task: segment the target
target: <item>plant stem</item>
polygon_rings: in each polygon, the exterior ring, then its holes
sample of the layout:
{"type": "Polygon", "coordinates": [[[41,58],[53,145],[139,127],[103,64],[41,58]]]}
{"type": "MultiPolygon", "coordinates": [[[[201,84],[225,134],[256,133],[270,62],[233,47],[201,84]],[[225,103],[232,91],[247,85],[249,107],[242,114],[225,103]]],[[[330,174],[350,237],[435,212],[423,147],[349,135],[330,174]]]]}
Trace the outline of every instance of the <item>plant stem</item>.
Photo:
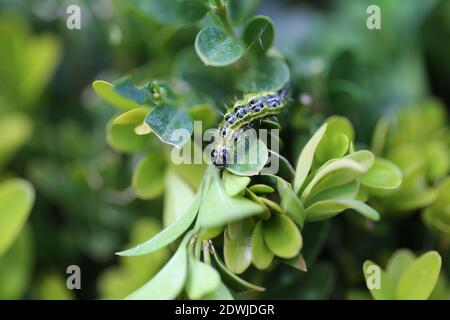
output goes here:
{"type": "Polygon", "coordinates": [[[236,39],[237,39],[237,36],[233,26],[229,18],[227,7],[223,0],[214,0],[216,5],[214,8],[214,10],[217,15],[220,19],[225,29],[229,35],[236,39]]]}

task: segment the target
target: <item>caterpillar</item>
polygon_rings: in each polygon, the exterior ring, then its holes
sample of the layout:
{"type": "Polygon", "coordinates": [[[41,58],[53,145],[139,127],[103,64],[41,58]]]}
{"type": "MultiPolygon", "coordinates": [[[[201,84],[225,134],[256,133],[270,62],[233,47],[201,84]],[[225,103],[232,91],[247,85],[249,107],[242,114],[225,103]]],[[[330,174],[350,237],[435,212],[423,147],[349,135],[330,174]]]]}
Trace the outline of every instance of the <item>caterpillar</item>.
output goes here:
{"type": "Polygon", "coordinates": [[[230,109],[225,114],[222,121],[217,130],[216,138],[211,153],[211,162],[219,169],[224,169],[227,165],[232,154],[237,140],[245,131],[256,123],[268,118],[277,116],[285,106],[289,99],[286,86],[277,91],[265,91],[251,94],[247,94],[241,99],[236,101],[230,109]]]}

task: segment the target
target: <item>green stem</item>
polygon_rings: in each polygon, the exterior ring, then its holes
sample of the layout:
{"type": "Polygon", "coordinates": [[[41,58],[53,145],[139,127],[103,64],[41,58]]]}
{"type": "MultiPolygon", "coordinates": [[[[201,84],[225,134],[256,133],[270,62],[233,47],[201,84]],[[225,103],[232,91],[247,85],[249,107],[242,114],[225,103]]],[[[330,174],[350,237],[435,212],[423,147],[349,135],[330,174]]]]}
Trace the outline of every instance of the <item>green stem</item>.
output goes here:
{"type": "Polygon", "coordinates": [[[214,0],[216,5],[214,9],[215,12],[220,19],[225,29],[229,35],[236,39],[237,39],[237,35],[235,31],[229,18],[227,7],[223,0],[214,0]]]}

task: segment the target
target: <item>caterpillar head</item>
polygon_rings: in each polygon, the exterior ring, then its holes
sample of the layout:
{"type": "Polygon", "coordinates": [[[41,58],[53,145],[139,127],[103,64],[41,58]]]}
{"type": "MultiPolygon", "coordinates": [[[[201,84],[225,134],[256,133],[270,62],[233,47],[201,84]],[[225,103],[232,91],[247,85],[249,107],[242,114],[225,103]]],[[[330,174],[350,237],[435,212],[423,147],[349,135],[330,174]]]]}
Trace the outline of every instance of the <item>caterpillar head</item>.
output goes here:
{"type": "Polygon", "coordinates": [[[221,148],[217,150],[215,149],[213,149],[211,153],[211,158],[212,162],[218,169],[222,169],[225,168],[228,162],[229,157],[229,153],[227,149],[225,148],[221,148]]]}

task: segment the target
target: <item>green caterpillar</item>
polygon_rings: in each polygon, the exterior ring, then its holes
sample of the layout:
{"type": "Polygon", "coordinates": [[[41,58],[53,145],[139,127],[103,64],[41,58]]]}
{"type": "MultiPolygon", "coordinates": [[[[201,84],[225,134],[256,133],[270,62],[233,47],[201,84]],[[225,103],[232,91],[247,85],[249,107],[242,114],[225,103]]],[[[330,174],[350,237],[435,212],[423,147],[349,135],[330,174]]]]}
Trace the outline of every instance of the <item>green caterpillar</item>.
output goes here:
{"type": "Polygon", "coordinates": [[[287,103],[288,99],[287,88],[285,87],[277,91],[265,91],[257,93],[245,95],[243,99],[239,100],[234,103],[233,107],[228,110],[218,129],[218,133],[211,154],[211,158],[212,162],[217,168],[222,169],[226,167],[233,152],[238,137],[248,128],[255,124],[257,121],[261,121],[269,117],[278,115],[287,103]]]}

